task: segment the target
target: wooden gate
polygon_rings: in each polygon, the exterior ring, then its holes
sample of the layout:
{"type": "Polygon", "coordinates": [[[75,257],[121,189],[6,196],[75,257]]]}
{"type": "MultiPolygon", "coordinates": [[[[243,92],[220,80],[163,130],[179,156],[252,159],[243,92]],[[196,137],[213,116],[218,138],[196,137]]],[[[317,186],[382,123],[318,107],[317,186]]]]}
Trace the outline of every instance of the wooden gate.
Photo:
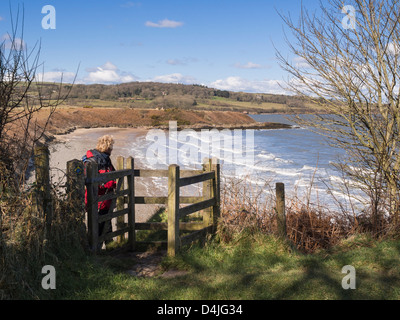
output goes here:
{"type": "MultiPolygon", "coordinates": [[[[203,170],[182,170],[176,165],[170,165],[168,170],[147,170],[134,168],[134,158],[124,159],[120,156],[117,160],[117,171],[102,174],[98,173],[97,163],[89,163],[85,183],[88,201],[87,210],[87,224],[90,248],[95,252],[99,250],[98,244],[118,236],[123,237],[128,234],[128,242],[130,250],[135,250],[138,244],[153,244],[157,242],[136,242],[136,230],[168,230],[168,240],[156,243],[167,246],[168,254],[174,257],[182,245],[188,244],[210,232],[214,232],[220,213],[220,165],[216,159],[206,159],[203,165],[203,170]],[[148,196],[140,197],[135,196],[135,179],[141,177],[168,177],[168,196],[152,197],[148,196]],[[168,223],[136,223],[135,216],[135,204],[163,204],[167,206],[168,214],[168,223]],[[202,196],[185,197],[181,196],[181,188],[202,182],[202,196]],[[117,230],[102,235],[98,235],[99,223],[111,221],[112,218],[117,218],[117,230]],[[117,180],[117,186],[113,193],[98,196],[98,185],[111,180],[117,180]],[[111,207],[108,214],[99,216],[98,211],[98,203],[107,200],[111,200],[111,207]],[[202,221],[194,222],[181,222],[183,217],[201,211],[202,221]],[[191,232],[185,236],[180,236],[180,231],[191,232]],[[128,223],[124,223],[126,215],[128,223]]],[[[77,181],[82,179],[82,162],[78,160],[73,160],[67,163],[70,191],[73,195],[75,187],[83,184],[77,181]]],[[[78,194],[82,194],[82,187],[78,188],[71,200],[80,202],[78,194]]]]}

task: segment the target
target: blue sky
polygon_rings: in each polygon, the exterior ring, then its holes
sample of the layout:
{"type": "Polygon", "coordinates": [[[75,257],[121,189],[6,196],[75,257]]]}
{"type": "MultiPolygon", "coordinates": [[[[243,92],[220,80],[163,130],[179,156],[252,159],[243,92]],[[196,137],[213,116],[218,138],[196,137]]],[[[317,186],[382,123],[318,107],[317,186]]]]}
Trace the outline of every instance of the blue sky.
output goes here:
{"type": "MultiPolygon", "coordinates": [[[[43,64],[44,77],[46,81],[58,81],[62,72],[65,81],[71,81],[80,65],[76,83],[115,83],[135,81],[154,81],[193,84],[201,84],[216,88],[237,91],[275,93],[283,93],[283,89],[277,84],[288,78],[276,61],[274,45],[283,52],[287,51],[283,32],[284,26],[277,12],[290,13],[292,17],[298,17],[301,4],[299,0],[204,0],[200,1],[184,0],[113,0],[52,0],[8,1],[2,0],[0,4],[0,36],[4,40],[11,29],[10,4],[14,17],[17,12],[18,4],[24,7],[25,16],[24,41],[29,50],[38,41],[42,42],[40,60],[43,64]],[[41,22],[46,16],[41,9],[46,5],[52,5],[56,11],[55,19],[56,29],[44,29],[41,22]]],[[[311,10],[318,7],[318,0],[303,0],[303,5],[311,10]]]]}

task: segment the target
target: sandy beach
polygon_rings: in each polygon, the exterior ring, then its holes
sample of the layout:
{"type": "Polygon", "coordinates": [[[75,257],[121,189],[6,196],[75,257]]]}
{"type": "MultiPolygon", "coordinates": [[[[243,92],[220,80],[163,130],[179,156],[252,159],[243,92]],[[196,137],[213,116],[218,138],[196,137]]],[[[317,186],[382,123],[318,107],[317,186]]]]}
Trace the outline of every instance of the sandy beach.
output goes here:
{"type": "Polygon", "coordinates": [[[114,148],[111,157],[111,159],[115,165],[117,156],[123,156],[125,157],[134,156],[133,154],[129,154],[129,145],[135,142],[138,137],[144,137],[148,130],[133,128],[92,128],[90,129],[77,129],[68,134],[55,136],[56,139],[50,144],[51,159],[51,165],[61,169],[66,169],[66,162],[75,159],[80,160],[87,150],[92,149],[96,147],[97,139],[105,134],[112,135],[115,141],[114,148]]]}
{"type": "MultiPolygon", "coordinates": [[[[70,133],[63,135],[57,135],[55,140],[50,143],[50,160],[51,174],[53,183],[62,183],[65,179],[66,165],[68,161],[75,159],[80,160],[87,150],[95,148],[98,138],[106,134],[112,135],[115,141],[114,149],[111,156],[112,163],[116,166],[116,160],[118,156],[128,157],[132,155],[135,159],[135,168],[143,168],[144,164],[138,159],[136,159],[131,145],[140,144],[140,137],[142,140],[146,136],[147,130],[134,128],[93,128],[91,129],[77,129],[70,133]]],[[[136,205],[136,222],[145,222],[152,216],[159,206],[155,205],[136,205]]],[[[151,187],[151,181],[140,181],[143,179],[136,179],[135,188],[136,195],[148,195],[150,189],[155,191],[164,186],[155,186],[151,187]]]]}
{"type": "MultiPolygon", "coordinates": [[[[116,166],[118,156],[128,157],[132,156],[135,160],[135,168],[150,169],[167,169],[167,165],[155,166],[148,163],[149,159],[146,154],[146,148],[150,142],[145,140],[149,129],[168,129],[169,121],[177,121],[180,129],[205,130],[215,129],[219,130],[226,129],[277,129],[290,127],[290,125],[279,123],[261,123],[242,113],[232,112],[203,111],[199,112],[179,110],[166,111],[156,110],[114,109],[110,108],[98,110],[81,108],[61,108],[53,115],[49,123],[48,132],[54,138],[49,140],[52,183],[61,185],[65,184],[66,168],[67,162],[74,159],[80,160],[88,150],[96,147],[97,139],[106,134],[113,135],[115,142],[111,157],[112,163],[116,166]],[[186,123],[191,123],[191,125],[179,125],[179,122],[186,123]],[[156,118],[157,126],[152,125],[156,118]]],[[[167,196],[167,178],[141,178],[135,180],[135,195],[140,196],[167,196]]],[[[159,207],[158,205],[136,205],[137,222],[147,221],[159,207]]],[[[182,190],[182,195],[199,195],[199,189],[195,187],[182,190]]],[[[38,121],[45,121],[47,115],[43,112],[38,112],[38,121]]]]}

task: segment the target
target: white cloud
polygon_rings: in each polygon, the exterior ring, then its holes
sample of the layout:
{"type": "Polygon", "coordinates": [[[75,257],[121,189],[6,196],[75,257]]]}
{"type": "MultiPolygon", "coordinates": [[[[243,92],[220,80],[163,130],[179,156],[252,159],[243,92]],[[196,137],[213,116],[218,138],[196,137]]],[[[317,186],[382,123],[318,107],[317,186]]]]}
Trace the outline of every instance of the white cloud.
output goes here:
{"type": "Polygon", "coordinates": [[[129,1],[121,5],[122,8],[126,8],[139,7],[142,5],[140,4],[142,3],[129,1]]]}
{"type": "Polygon", "coordinates": [[[182,59],[168,59],[166,62],[167,64],[177,66],[177,65],[184,66],[185,66],[190,63],[194,63],[198,61],[198,59],[189,57],[186,57],[182,59]]]}
{"type": "Polygon", "coordinates": [[[386,49],[389,55],[398,55],[400,52],[400,47],[398,43],[390,42],[389,44],[388,42],[387,48],[388,49],[386,49]]]}
{"type": "Polygon", "coordinates": [[[240,69],[257,69],[268,68],[268,66],[262,66],[262,65],[251,62],[247,62],[249,63],[243,65],[239,63],[237,63],[233,66],[240,69]]]}
{"type": "Polygon", "coordinates": [[[214,88],[222,90],[235,91],[239,91],[257,93],[285,94],[289,93],[280,86],[285,84],[283,81],[275,80],[249,80],[241,78],[242,77],[233,76],[225,79],[217,80],[211,83],[210,86],[214,88]]]}
{"type": "Polygon", "coordinates": [[[183,61],[179,59],[170,59],[166,61],[168,63],[166,64],[173,65],[185,65],[187,64],[183,61]]]}
{"type": "Polygon", "coordinates": [[[176,28],[181,26],[185,23],[166,19],[159,21],[156,23],[149,21],[148,21],[144,24],[148,27],[163,28],[176,28]]]}
{"type": "Polygon", "coordinates": [[[26,43],[23,39],[19,38],[16,38],[12,39],[12,37],[8,34],[4,34],[0,39],[0,43],[2,43],[3,44],[5,49],[9,50],[13,49],[18,51],[23,50],[26,48],[26,43]]]}
{"type": "Polygon", "coordinates": [[[94,68],[87,69],[88,76],[84,78],[84,82],[89,83],[115,83],[132,82],[138,80],[135,76],[129,73],[120,71],[117,66],[110,62],[106,62],[103,66],[94,68]]]}
{"type": "Polygon", "coordinates": [[[309,64],[305,58],[301,57],[295,57],[293,60],[293,61],[295,64],[296,68],[303,68],[307,69],[312,68],[310,64],[309,64]]]}
{"type": "Polygon", "coordinates": [[[0,21],[3,21],[4,19],[1,15],[0,17],[0,21]]]}
{"type": "Polygon", "coordinates": [[[101,68],[105,70],[116,70],[114,71],[118,70],[117,66],[116,66],[110,62],[109,61],[105,63],[101,68]]]}
{"type": "Polygon", "coordinates": [[[71,72],[55,71],[49,71],[51,72],[40,73],[36,74],[38,81],[51,82],[56,82],[71,83],[74,81],[75,77],[75,73],[71,72]]]}
{"type": "Polygon", "coordinates": [[[170,74],[157,76],[150,80],[149,81],[157,82],[170,83],[192,84],[196,83],[196,79],[190,76],[185,76],[179,73],[172,73],[174,74],[170,74]]]}

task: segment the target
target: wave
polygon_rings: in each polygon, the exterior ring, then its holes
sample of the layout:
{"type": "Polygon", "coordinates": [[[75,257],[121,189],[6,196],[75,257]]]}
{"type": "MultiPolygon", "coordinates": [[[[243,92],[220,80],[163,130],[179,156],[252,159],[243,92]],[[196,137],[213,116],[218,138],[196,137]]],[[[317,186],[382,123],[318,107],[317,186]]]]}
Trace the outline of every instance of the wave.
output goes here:
{"type": "Polygon", "coordinates": [[[260,152],[262,153],[256,155],[256,157],[263,159],[276,161],[279,162],[283,163],[292,164],[294,163],[294,161],[285,159],[278,157],[275,155],[271,153],[268,153],[264,151],[260,152]]]}
{"type": "Polygon", "coordinates": [[[318,168],[317,167],[307,166],[309,165],[304,165],[300,171],[304,171],[308,170],[313,171],[317,170],[318,172],[318,168]]]}

